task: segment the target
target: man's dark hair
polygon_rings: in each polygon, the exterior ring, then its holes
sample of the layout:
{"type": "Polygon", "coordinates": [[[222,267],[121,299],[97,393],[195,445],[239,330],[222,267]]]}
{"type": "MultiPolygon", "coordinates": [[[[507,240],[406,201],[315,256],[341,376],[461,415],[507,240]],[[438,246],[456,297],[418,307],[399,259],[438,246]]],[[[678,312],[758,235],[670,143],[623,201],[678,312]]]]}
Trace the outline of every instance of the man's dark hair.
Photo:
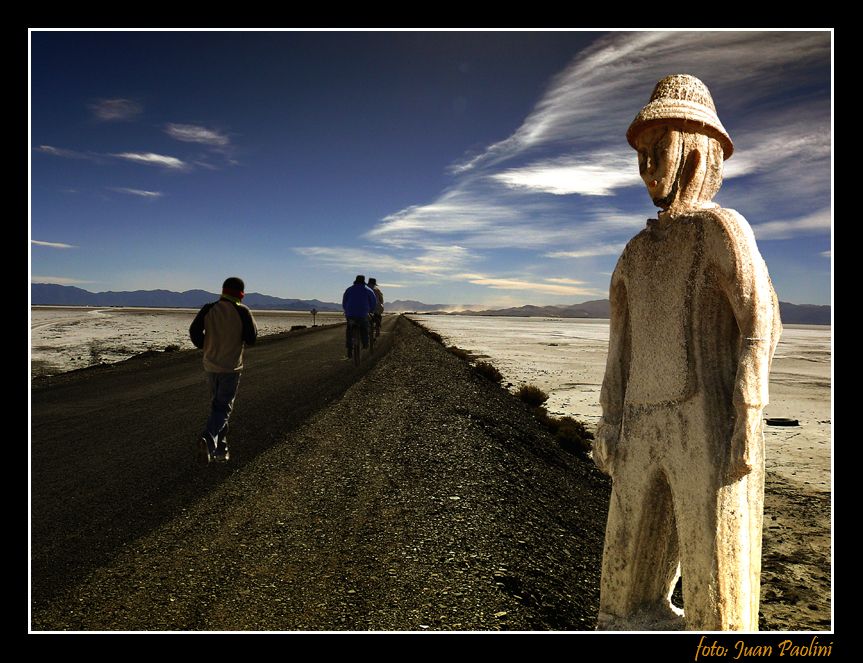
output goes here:
{"type": "Polygon", "coordinates": [[[354,282],[356,284],[361,283],[365,283],[365,276],[363,275],[357,275],[354,282]]]}
{"type": "Polygon", "coordinates": [[[245,285],[242,279],[235,277],[228,277],[224,282],[222,288],[227,289],[237,290],[242,292],[245,291],[245,285]]]}

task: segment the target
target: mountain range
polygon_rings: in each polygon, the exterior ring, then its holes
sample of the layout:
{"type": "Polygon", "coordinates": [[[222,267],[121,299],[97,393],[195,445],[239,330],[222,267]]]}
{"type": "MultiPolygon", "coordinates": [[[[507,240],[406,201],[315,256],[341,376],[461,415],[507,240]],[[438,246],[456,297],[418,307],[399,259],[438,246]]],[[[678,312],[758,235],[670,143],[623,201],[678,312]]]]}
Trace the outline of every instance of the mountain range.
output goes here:
{"type": "MultiPolygon", "coordinates": [[[[31,288],[31,305],[103,306],[146,307],[173,308],[198,308],[219,298],[219,294],[201,290],[190,290],[182,292],[163,290],[112,291],[93,293],[77,287],[42,283],[32,283],[31,288]]],[[[309,310],[314,308],[320,311],[342,311],[340,304],[316,300],[286,299],[252,292],[245,295],[242,302],[254,310],[309,310]]]]}
{"type": "MultiPolygon", "coordinates": [[[[94,293],[73,286],[39,283],[32,283],[31,288],[31,305],[38,305],[158,307],[169,308],[197,308],[218,298],[218,294],[200,290],[177,292],[163,290],[113,291],[94,293]]],[[[555,306],[542,306],[530,305],[500,309],[481,309],[469,306],[455,306],[447,304],[426,304],[413,300],[396,300],[384,303],[388,312],[417,312],[439,314],[497,316],[576,318],[610,318],[610,300],[600,299],[571,305],[555,306]]],[[[295,310],[342,311],[341,304],[317,300],[287,299],[257,293],[248,293],[243,300],[252,310],[295,310]]],[[[779,302],[782,321],[786,324],[808,324],[831,325],[831,307],[827,305],[801,305],[784,302],[779,302]]]]}

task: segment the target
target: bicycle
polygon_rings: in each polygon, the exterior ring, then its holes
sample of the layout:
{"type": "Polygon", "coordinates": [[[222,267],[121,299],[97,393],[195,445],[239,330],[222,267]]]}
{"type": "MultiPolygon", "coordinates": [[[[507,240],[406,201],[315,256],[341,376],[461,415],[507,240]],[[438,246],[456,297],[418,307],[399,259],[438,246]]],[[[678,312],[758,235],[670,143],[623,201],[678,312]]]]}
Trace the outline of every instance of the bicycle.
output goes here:
{"type": "Polygon", "coordinates": [[[361,329],[359,324],[352,320],[349,320],[348,323],[351,328],[351,345],[353,361],[356,366],[358,366],[360,362],[360,355],[362,347],[361,338],[361,329]]]}
{"type": "Polygon", "coordinates": [[[375,324],[375,320],[374,313],[369,313],[369,352],[374,354],[375,345],[376,341],[375,324]]]}

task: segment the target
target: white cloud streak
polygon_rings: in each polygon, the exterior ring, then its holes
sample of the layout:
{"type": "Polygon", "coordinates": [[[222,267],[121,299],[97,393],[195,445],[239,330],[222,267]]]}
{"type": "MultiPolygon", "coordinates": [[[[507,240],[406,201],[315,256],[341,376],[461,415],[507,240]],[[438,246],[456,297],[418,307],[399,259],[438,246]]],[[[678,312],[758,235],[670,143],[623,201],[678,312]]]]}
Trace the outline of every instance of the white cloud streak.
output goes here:
{"type": "Polygon", "coordinates": [[[50,145],[41,145],[33,150],[46,154],[47,154],[64,158],[81,159],[92,159],[96,158],[95,155],[62,148],[58,148],[50,145]]]}
{"type": "Polygon", "coordinates": [[[614,243],[590,246],[570,251],[557,251],[545,253],[545,257],[566,259],[569,258],[582,258],[609,255],[619,255],[623,250],[625,243],[614,243]]]}
{"type": "Polygon", "coordinates": [[[421,251],[406,252],[403,256],[395,256],[379,250],[363,249],[348,247],[298,247],[294,249],[297,253],[327,265],[338,267],[350,272],[366,274],[370,269],[378,272],[394,272],[404,274],[419,274],[432,279],[452,279],[455,272],[464,270],[464,266],[478,260],[477,256],[467,249],[459,246],[431,246],[424,247],[421,251]]]}
{"type": "Polygon", "coordinates": [[[142,190],[138,189],[122,187],[109,187],[109,190],[149,199],[157,199],[165,195],[161,192],[142,190]]]}
{"type": "Polygon", "coordinates": [[[590,296],[602,294],[592,289],[578,286],[547,281],[557,281],[553,279],[546,279],[542,281],[531,281],[518,278],[503,278],[478,275],[471,275],[474,277],[468,280],[470,284],[486,286],[493,289],[536,292],[546,294],[561,296],[590,296]]]}
{"type": "Polygon", "coordinates": [[[125,152],[121,153],[111,154],[113,157],[147,165],[153,165],[173,170],[183,170],[188,168],[188,164],[175,157],[148,152],[148,153],[125,152]]]}
{"type": "Polygon", "coordinates": [[[67,277],[58,276],[36,275],[31,275],[30,279],[31,283],[46,283],[64,285],[76,285],[81,284],[94,283],[94,281],[90,281],[67,277]]]}
{"type": "Polygon", "coordinates": [[[89,108],[98,119],[102,121],[126,121],[133,120],[139,116],[143,111],[141,105],[129,99],[116,98],[114,99],[103,99],[90,104],[89,108]]]}
{"type": "Polygon", "coordinates": [[[788,239],[799,235],[829,232],[832,224],[832,214],[830,208],[796,219],[772,221],[751,226],[756,238],[760,240],[775,240],[788,239]]]}
{"type": "Polygon", "coordinates": [[[74,245],[65,243],[55,242],[50,242],[35,240],[31,240],[31,243],[38,246],[42,246],[52,248],[61,249],[78,248],[74,245]]]}
{"type": "Polygon", "coordinates": [[[168,123],[165,128],[165,132],[173,138],[180,141],[196,143],[218,147],[225,147],[229,145],[230,139],[225,135],[216,131],[195,125],[168,123]]]}
{"type": "Polygon", "coordinates": [[[633,166],[635,159],[631,153],[595,152],[580,160],[569,158],[534,163],[527,166],[507,170],[490,176],[511,188],[532,190],[558,195],[579,194],[587,196],[610,196],[619,188],[643,184],[638,172],[633,166]]]}
{"type": "Polygon", "coordinates": [[[832,250],[826,250],[828,251],[821,252],[820,255],[821,256],[827,258],[832,258],[832,250]]]}
{"type": "Polygon", "coordinates": [[[567,278],[546,278],[542,280],[547,282],[554,283],[572,285],[582,285],[585,283],[584,281],[567,278]]]}

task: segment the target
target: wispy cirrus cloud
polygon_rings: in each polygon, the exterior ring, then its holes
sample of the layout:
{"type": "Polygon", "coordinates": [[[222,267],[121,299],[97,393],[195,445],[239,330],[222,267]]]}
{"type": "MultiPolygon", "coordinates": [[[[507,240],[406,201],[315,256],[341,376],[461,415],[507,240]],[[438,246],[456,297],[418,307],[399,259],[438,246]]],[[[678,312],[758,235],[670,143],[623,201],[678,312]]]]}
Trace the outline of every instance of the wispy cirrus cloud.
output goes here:
{"type": "Polygon", "coordinates": [[[832,224],[832,213],[829,207],[796,219],[770,221],[752,226],[755,237],[759,240],[775,240],[788,239],[803,234],[808,234],[829,232],[832,224]]]}
{"type": "Polygon", "coordinates": [[[430,245],[417,250],[403,251],[396,255],[379,250],[345,247],[295,247],[294,252],[326,265],[338,267],[350,272],[365,273],[370,267],[379,272],[392,272],[402,274],[422,275],[428,278],[443,279],[452,279],[454,273],[464,270],[466,265],[472,264],[480,258],[464,247],[456,246],[440,246],[430,245]]]}
{"type": "Polygon", "coordinates": [[[556,251],[545,253],[544,256],[551,258],[581,258],[608,255],[620,255],[626,243],[616,243],[588,246],[576,250],[566,251],[556,251]]]}
{"type": "Polygon", "coordinates": [[[133,100],[121,98],[115,98],[113,99],[101,99],[90,104],[89,107],[96,118],[102,121],[128,121],[133,120],[142,114],[143,110],[142,106],[133,100]]]}
{"type": "Polygon", "coordinates": [[[160,198],[164,195],[162,192],[154,191],[150,191],[131,188],[123,187],[108,187],[109,190],[117,192],[131,195],[148,199],[156,199],[160,198]]]}
{"type": "Polygon", "coordinates": [[[137,163],[156,166],[172,170],[186,170],[190,167],[187,163],[176,157],[149,152],[144,153],[134,152],[113,153],[109,156],[137,163]]]}
{"type": "Polygon", "coordinates": [[[86,280],[60,276],[38,275],[31,275],[30,279],[31,283],[45,283],[63,285],[75,285],[93,283],[95,282],[86,280]]]}
{"type": "Polygon", "coordinates": [[[504,278],[473,274],[467,275],[469,284],[480,285],[499,290],[509,290],[533,292],[559,296],[600,296],[606,293],[585,286],[584,282],[570,279],[562,279],[548,278],[534,281],[517,278],[504,278]]]}
{"type": "Polygon", "coordinates": [[[616,189],[642,184],[638,171],[632,167],[635,161],[631,153],[620,151],[616,152],[595,152],[582,159],[566,158],[537,162],[521,167],[508,169],[490,176],[511,188],[531,190],[559,195],[579,194],[589,196],[611,196],[616,189]]]}
{"type": "Polygon", "coordinates": [[[179,141],[195,143],[217,147],[225,147],[230,144],[230,140],[228,136],[215,130],[196,125],[170,123],[165,126],[165,132],[171,137],[179,141]]]}
{"type": "Polygon", "coordinates": [[[39,246],[49,247],[50,248],[63,249],[78,248],[74,245],[58,242],[51,242],[35,240],[31,240],[31,244],[39,246]]]}
{"type": "MultiPolygon", "coordinates": [[[[813,65],[829,62],[830,37],[828,32],[683,31],[614,33],[599,40],[576,57],[566,69],[553,78],[544,95],[519,128],[510,136],[490,146],[479,154],[454,166],[454,172],[463,172],[507,160],[540,147],[567,145],[591,145],[613,139],[618,142],[638,110],[647,100],[654,84],[669,73],[693,73],[706,83],[718,105],[720,119],[724,110],[751,110],[754,103],[780,93],[788,84],[790,74],[798,84],[811,84],[819,72],[813,72],[813,65]]],[[[732,131],[736,122],[725,127],[732,131]]]]}
{"type": "Polygon", "coordinates": [[[156,166],[172,170],[189,170],[191,165],[176,157],[150,152],[129,152],[102,154],[74,150],[47,145],[41,145],[33,150],[46,154],[63,158],[88,160],[104,163],[106,159],[120,159],[137,163],[156,166]]]}
{"type": "Polygon", "coordinates": [[[42,153],[64,158],[92,160],[98,158],[98,155],[47,145],[41,145],[33,149],[42,153]]]}
{"type": "Polygon", "coordinates": [[[820,256],[827,258],[831,258],[832,256],[832,250],[828,250],[820,253],[820,256]]]}

